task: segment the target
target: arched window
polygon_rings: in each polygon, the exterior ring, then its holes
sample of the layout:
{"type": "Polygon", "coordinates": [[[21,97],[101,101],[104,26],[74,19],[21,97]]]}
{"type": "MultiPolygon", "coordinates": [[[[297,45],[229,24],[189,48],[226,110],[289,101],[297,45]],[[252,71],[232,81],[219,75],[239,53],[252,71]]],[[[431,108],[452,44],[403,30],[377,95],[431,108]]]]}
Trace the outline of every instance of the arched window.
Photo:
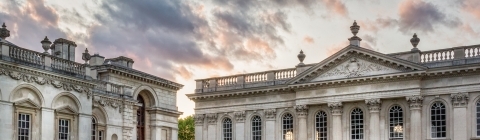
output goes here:
{"type": "Polygon", "coordinates": [[[95,123],[97,123],[95,119],[95,118],[92,117],[92,135],[91,140],[96,140],[96,135],[97,131],[96,133],[97,129],[95,128],[97,128],[97,124],[95,123]]]}
{"type": "Polygon", "coordinates": [[[325,112],[321,111],[320,111],[316,114],[315,119],[315,136],[316,140],[327,140],[327,114],[325,112]]]}
{"type": "Polygon", "coordinates": [[[440,102],[435,102],[431,107],[431,137],[434,138],[445,138],[446,136],[446,111],[445,106],[444,104],[440,102]]]}
{"type": "Polygon", "coordinates": [[[293,140],[294,136],[293,135],[294,130],[293,129],[293,116],[289,113],[287,113],[283,115],[282,120],[282,134],[283,140],[293,140]]]}
{"type": "Polygon", "coordinates": [[[138,103],[142,104],[141,105],[137,110],[137,124],[136,129],[137,127],[137,140],[144,140],[145,138],[145,108],[145,101],[143,97],[142,96],[138,96],[137,99],[138,103]]]}
{"type": "Polygon", "coordinates": [[[225,118],[223,121],[223,139],[226,140],[231,140],[233,139],[232,132],[232,120],[229,118],[225,118]]]}
{"type": "Polygon", "coordinates": [[[480,99],[478,102],[477,100],[476,107],[476,126],[477,130],[476,132],[477,136],[480,136],[480,99]]]}
{"type": "Polygon", "coordinates": [[[357,108],[355,108],[351,113],[351,139],[354,140],[363,140],[364,138],[364,121],[363,112],[361,109],[357,108]]]}
{"type": "Polygon", "coordinates": [[[261,140],[262,134],[262,125],[261,118],[258,116],[254,116],[252,119],[252,140],[261,140]]]}
{"type": "Polygon", "coordinates": [[[403,139],[403,125],[404,127],[403,120],[403,111],[401,107],[399,106],[394,106],[390,108],[389,113],[389,129],[390,139],[403,139]]]}

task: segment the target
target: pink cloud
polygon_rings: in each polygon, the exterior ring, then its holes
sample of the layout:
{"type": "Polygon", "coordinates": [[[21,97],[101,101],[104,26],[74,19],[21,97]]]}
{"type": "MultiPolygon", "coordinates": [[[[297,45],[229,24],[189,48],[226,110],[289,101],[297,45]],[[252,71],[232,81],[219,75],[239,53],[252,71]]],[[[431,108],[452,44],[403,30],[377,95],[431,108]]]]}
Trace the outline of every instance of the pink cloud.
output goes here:
{"type": "Polygon", "coordinates": [[[348,16],[348,11],[346,7],[342,1],[338,0],[322,0],[323,4],[325,4],[325,7],[331,11],[333,11],[333,13],[343,16],[348,16]]]}
{"type": "Polygon", "coordinates": [[[314,39],[313,38],[309,36],[305,36],[303,40],[305,42],[309,44],[313,44],[314,43],[314,39]]]}
{"type": "Polygon", "coordinates": [[[480,1],[478,0],[463,0],[462,7],[462,9],[468,13],[469,13],[475,17],[476,18],[480,20],[480,1]]]}

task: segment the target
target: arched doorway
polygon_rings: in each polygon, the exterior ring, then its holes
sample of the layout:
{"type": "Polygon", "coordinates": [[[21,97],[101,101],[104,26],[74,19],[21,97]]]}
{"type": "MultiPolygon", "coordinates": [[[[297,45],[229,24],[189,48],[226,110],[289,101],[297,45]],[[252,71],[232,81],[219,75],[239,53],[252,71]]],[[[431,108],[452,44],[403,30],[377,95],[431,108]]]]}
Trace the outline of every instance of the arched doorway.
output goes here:
{"type": "Polygon", "coordinates": [[[142,104],[137,110],[137,140],[145,140],[145,102],[142,96],[138,96],[137,99],[138,103],[142,104]]]}

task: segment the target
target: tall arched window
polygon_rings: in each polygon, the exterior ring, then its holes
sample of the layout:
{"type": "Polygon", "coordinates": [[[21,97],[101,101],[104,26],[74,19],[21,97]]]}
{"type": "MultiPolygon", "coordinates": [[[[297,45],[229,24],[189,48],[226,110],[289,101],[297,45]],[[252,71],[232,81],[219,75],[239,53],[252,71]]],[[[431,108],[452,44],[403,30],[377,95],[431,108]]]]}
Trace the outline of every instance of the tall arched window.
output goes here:
{"type": "Polygon", "coordinates": [[[231,140],[233,139],[232,132],[232,120],[229,118],[225,118],[223,121],[223,139],[226,140],[231,140]]]}
{"type": "Polygon", "coordinates": [[[389,113],[389,129],[390,139],[403,139],[403,125],[404,127],[403,120],[403,111],[401,107],[399,106],[394,106],[390,108],[389,113]]]}
{"type": "Polygon", "coordinates": [[[361,109],[357,108],[355,108],[351,113],[351,139],[354,140],[363,140],[364,138],[364,121],[363,112],[361,109]]]}
{"type": "Polygon", "coordinates": [[[92,117],[92,135],[91,140],[96,140],[96,136],[97,132],[96,133],[97,129],[96,130],[97,127],[97,123],[96,125],[97,121],[95,120],[96,119],[92,117]]]}
{"type": "Polygon", "coordinates": [[[321,111],[320,111],[316,114],[315,119],[315,139],[318,140],[327,140],[327,114],[325,112],[321,111]]]}
{"type": "Polygon", "coordinates": [[[476,131],[477,130],[476,132],[477,136],[480,136],[480,99],[478,102],[477,100],[476,107],[476,129],[477,127],[476,131]]]}
{"type": "Polygon", "coordinates": [[[440,102],[435,102],[431,107],[431,137],[434,138],[445,138],[446,136],[446,111],[445,106],[444,104],[440,102]]]}
{"type": "Polygon", "coordinates": [[[252,119],[252,140],[261,140],[262,134],[262,125],[261,118],[258,116],[254,116],[252,119]]]}
{"type": "Polygon", "coordinates": [[[141,105],[137,110],[137,127],[136,125],[137,131],[137,140],[144,140],[145,138],[145,106],[145,102],[142,96],[138,96],[137,99],[138,103],[142,104],[141,105]]]}
{"type": "Polygon", "coordinates": [[[287,113],[283,115],[282,120],[282,134],[283,140],[293,140],[294,136],[293,135],[294,130],[293,127],[293,116],[289,113],[287,113]]]}

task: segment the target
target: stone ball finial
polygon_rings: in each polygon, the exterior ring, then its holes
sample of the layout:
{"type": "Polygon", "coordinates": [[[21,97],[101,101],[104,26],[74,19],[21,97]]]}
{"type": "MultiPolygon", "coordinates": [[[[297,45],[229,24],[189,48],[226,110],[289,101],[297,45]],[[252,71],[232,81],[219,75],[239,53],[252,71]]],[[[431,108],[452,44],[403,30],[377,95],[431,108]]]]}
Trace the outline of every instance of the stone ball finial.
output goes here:
{"type": "Polygon", "coordinates": [[[8,37],[10,36],[10,31],[7,29],[5,28],[7,27],[4,22],[1,29],[0,27],[0,37],[3,41],[4,40],[8,37]]]}
{"type": "Polygon", "coordinates": [[[350,29],[353,35],[356,36],[356,35],[360,29],[360,26],[358,26],[355,19],[354,22],[352,26],[350,26],[350,29]]]}
{"type": "Polygon", "coordinates": [[[49,40],[47,36],[45,36],[45,37],[40,43],[42,44],[42,48],[46,51],[43,53],[48,54],[48,50],[50,49],[50,46],[52,42],[50,41],[49,40]]]}
{"type": "Polygon", "coordinates": [[[416,48],[420,41],[420,40],[417,36],[415,32],[413,36],[410,40],[410,41],[414,48],[416,48]]]}
{"type": "Polygon", "coordinates": [[[86,48],[84,53],[82,53],[82,60],[86,61],[85,62],[86,65],[87,63],[91,58],[91,56],[88,51],[88,48],[86,48]]]}
{"type": "Polygon", "coordinates": [[[303,50],[301,50],[299,54],[297,56],[298,60],[299,58],[300,64],[299,62],[298,66],[301,66],[305,64],[303,62],[306,56],[303,52],[303,50]]]}

